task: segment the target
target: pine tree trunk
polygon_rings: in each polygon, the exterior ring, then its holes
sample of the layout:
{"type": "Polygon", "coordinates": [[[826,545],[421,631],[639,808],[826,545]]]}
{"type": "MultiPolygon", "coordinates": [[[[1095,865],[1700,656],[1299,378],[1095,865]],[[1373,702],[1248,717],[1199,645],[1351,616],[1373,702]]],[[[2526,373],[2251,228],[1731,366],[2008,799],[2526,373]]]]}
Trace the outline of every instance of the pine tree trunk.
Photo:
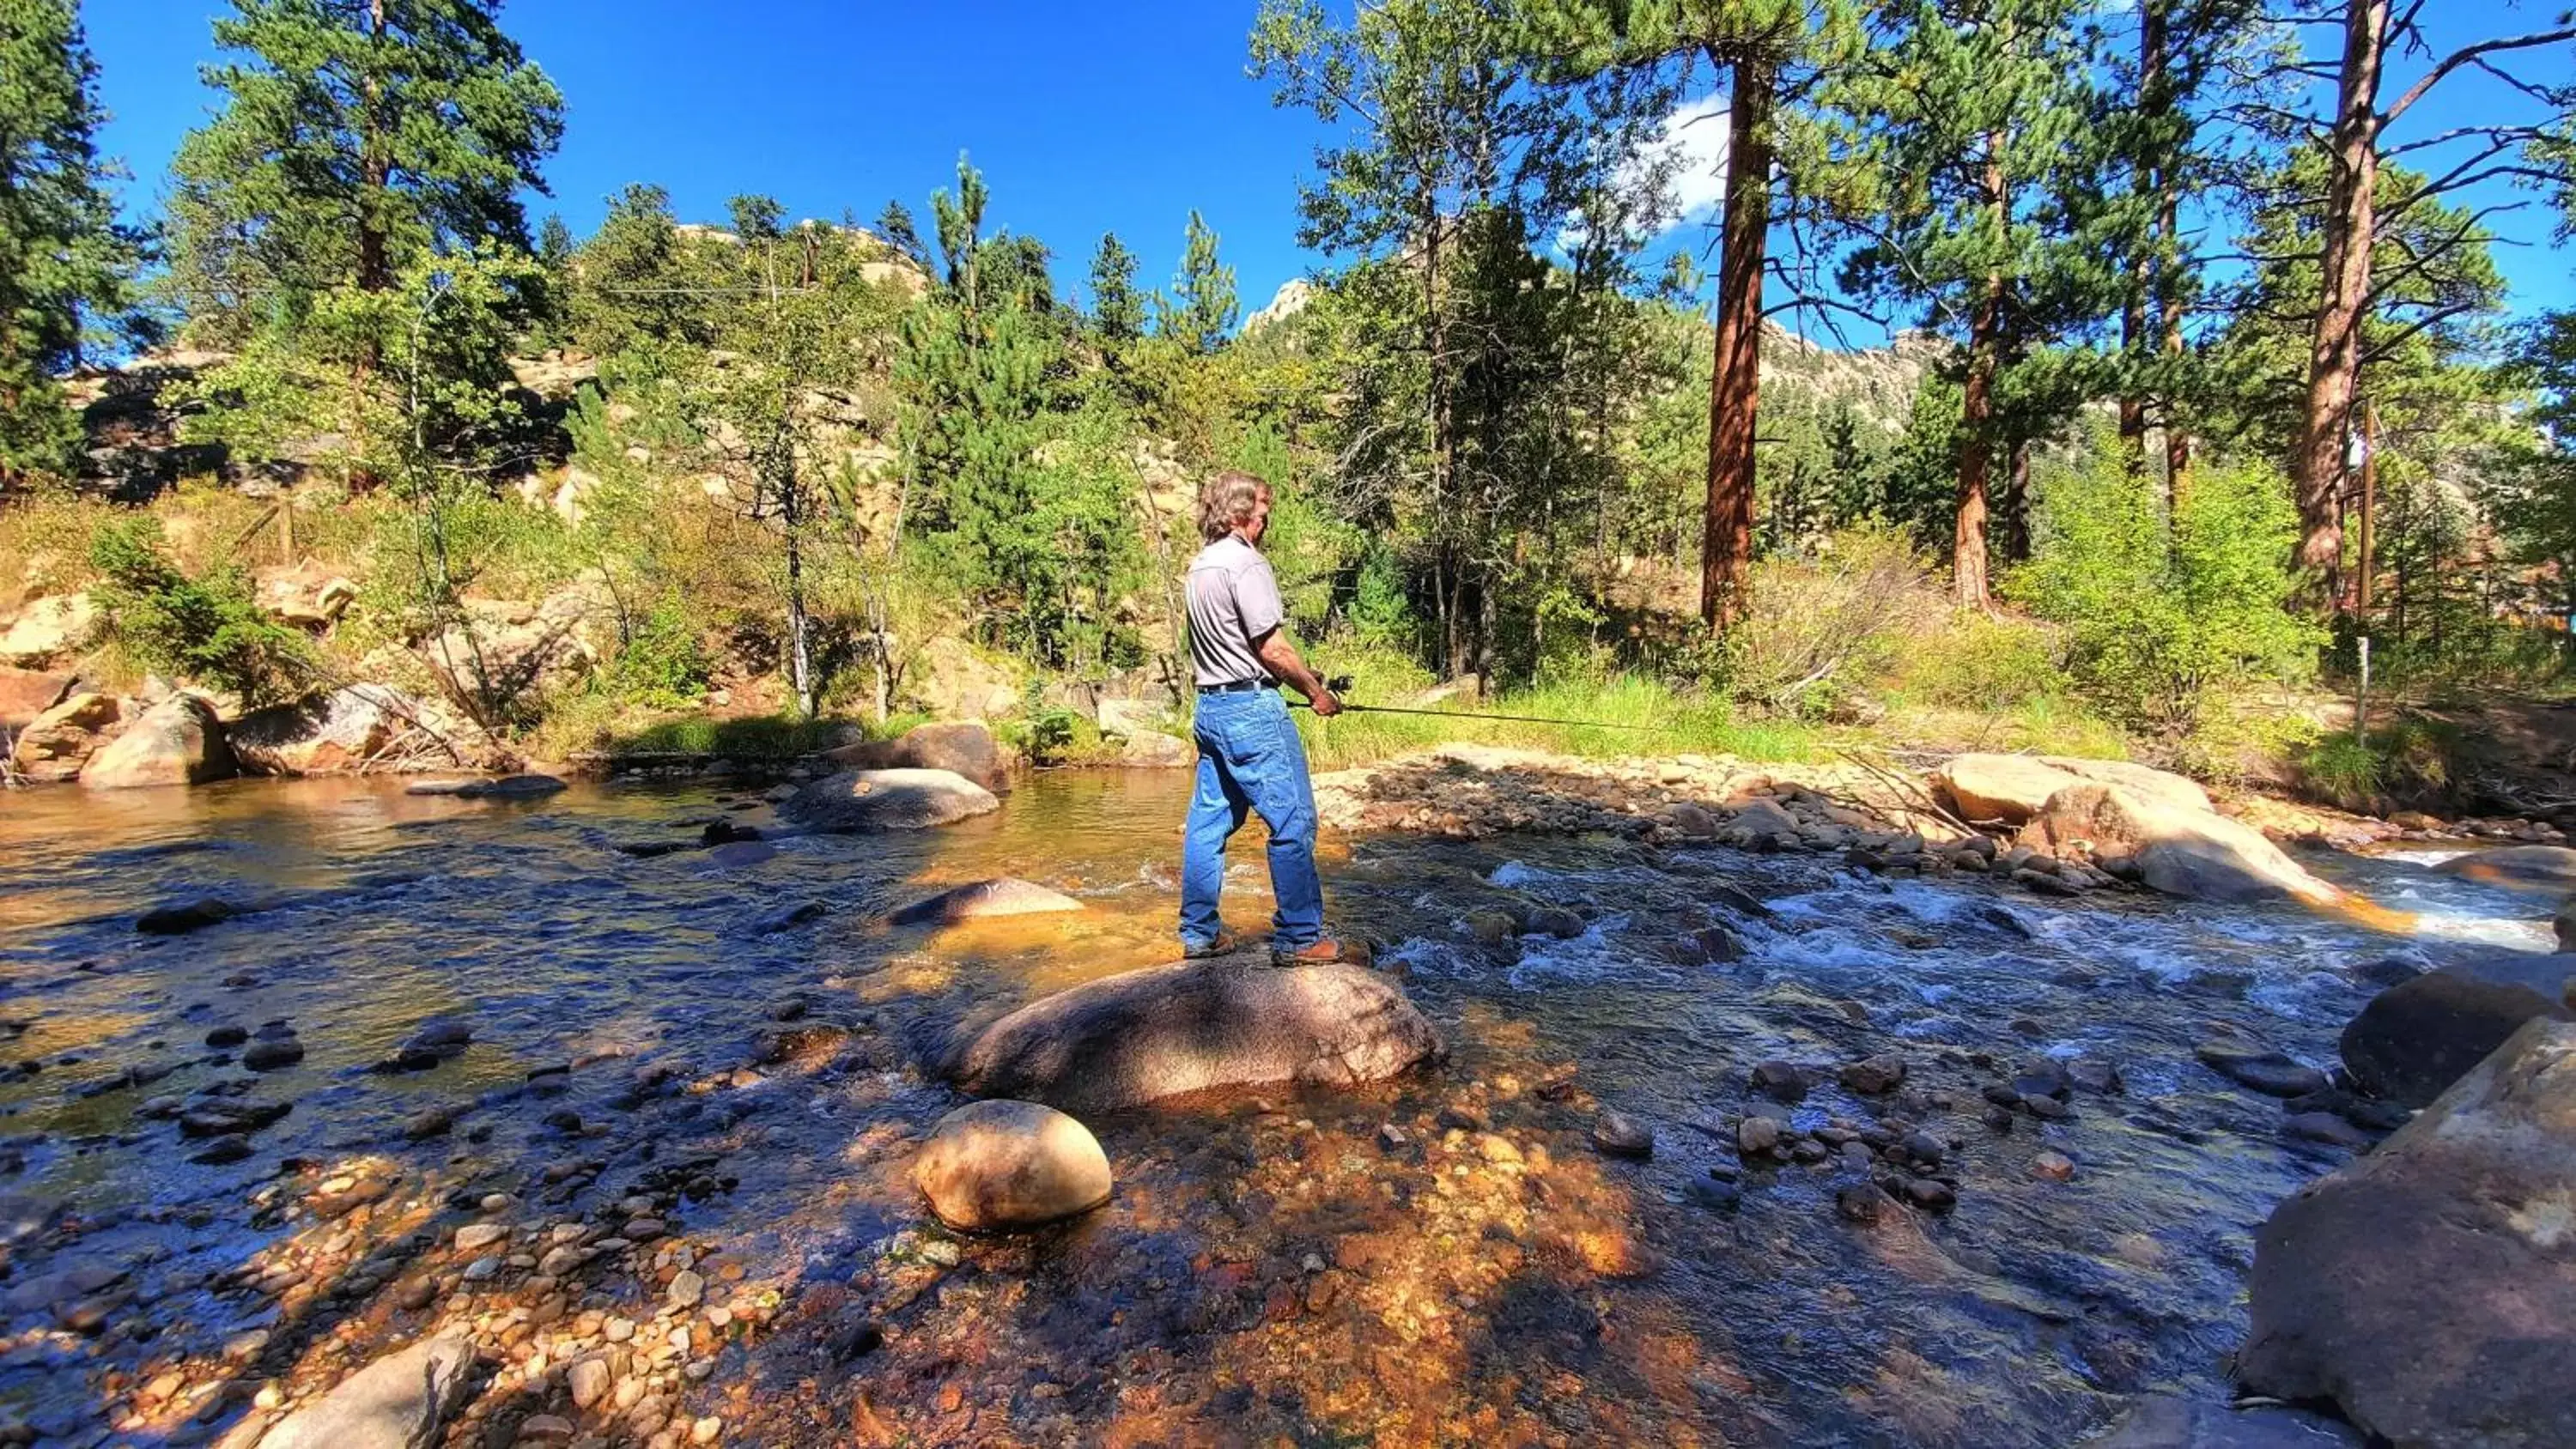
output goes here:
{"type": "MultiPolygon", "coordinates": [[[[2160,400],[2164,434],[2166,503],[2169,524],[2187,499],[2191,462],[2191,445],[2176,399],[2169,393],[2160,400]]],[[[2183,302],[2171,275],[2160,277],[2158,307],[2163,335],[2163,353],[2178,366],[2186,348],[2183,333],[2183,302]]],[[[2177,196],[2169,184],[2164,196],[2159,228],[2162,239],[2159,253],[2169,259],[2177,255],[2180,242],[2177,196]]]]}
{"type": "Polygon", "coordinates": [[[2296,476],[2302,535],[2296,563],[2315,577],[2322,600],[2337,599],[2342,533],[2338,509],[2347,432],[2358,381],[2361,320],[2369,282],[2373,238],[2378,116],[2376,102],[2388,26],[2389,0],[2348,0],[2345,46],[2332,142],[2332,170],[2322,223],[2321,294],[2312,332],[2307,394],[2296,476]]]}
{"type": "Polygon", "coordinates": [[[1996,512],[2001,534],[2001,553],[2007,563],[2027,562],[2031,554],[2031,536],[2029,522],[2030,445],[2027,439],[2015,438],[2008,448],[2004,489],[1996,512]]]}
{"type": "MultiPolygon", "coordinates": [[[[1999,365],[2005,280],[1999,267],[1989,271],[1983,291],[1972,314],[1968,369],[1964,384],[1961,444],[1953,552],[1954,598],[1963,607],[1985,609],[1990,605],[1987,540],[1988,487],[1992,450],[1993,391],[1999,365]]],[[[2008,199],[2001,159],[2001,137],[1989,134],[1985,142],[1984,183],[1989,203],[2008,232],[2008,199]]]]}
{"type": "MultiPolygon", "coordinates": [[[[2151,234],[2134,259],[2122,316],[2123,358],[2136,370],[2154,344],[2158,251],[2151,234]]],[[[2136,119],[2143,129],[2160,120],[2169,108],[2164,83],[2168,0],[2143,0],[2140,19],[2140,68],[2136,119]]],[[[2118,432],[2124,456],[2133,473],[2143,473],[2146,455],[2147,403],[2143,382],[2132,372],[2130,385],[2118,404],[2118,432]]],[[[2163,143],[2160,135],[2132,159],[2136,184],[2143,194],[2160,195],[2171,182],[2167,159],[2155,152],[2163,143]]]]}
{"type": "Polygon", "coordinates": [[[1776,65],[1766,57],[1747,56],[1733,64],[1725,209],[1716,311],[1702,564],[1702,618],[1712,628],[1731,626],[1743,613],[1753,542],[1760,342],[1763,323],[1763,276],[1769,214],[1776,65]]]}
{"type": "Polygon", "coordinates": [[[388,290],[392,283],[385,227],[384,194],[389,183],[390,161],[386,153],[385,120],[381,113],[381,81],[376,71],[387,26],[385,0],[370,0],[369,20],[370,56],[361,88],[361,189],[358,201],[358,287],[371,294],[388,290]]]}
{"type": "Polygon", "coordinates": [[[1435,589],[1438,608],[1444,678],[1455,678],[1463,670],[1460,611],[1463,580],[1457,576],[1453,541],[1455,525],[1451,488],[1453,471],[1452,417],[1446,363],[1446,329],[1439,302],[1438,284],[1442,223],[1435,198],[1426,211],[1423,275],[1431,442],[1431,495],[1435,536],[1440,542],[1435,589]]]}

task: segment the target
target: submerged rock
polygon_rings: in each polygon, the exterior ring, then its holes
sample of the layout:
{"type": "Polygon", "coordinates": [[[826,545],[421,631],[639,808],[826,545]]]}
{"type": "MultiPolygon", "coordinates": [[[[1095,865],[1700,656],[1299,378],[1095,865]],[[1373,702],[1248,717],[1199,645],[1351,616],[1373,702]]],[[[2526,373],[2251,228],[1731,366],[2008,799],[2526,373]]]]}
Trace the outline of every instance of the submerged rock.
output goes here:
{"type": "Polygon", "coordinates": [[[1027,1098],[1078,1111],[1112,1110],[1211,1087],[1280,1083],[1353,1085],[1390,1079],[1443,1050],[1435,1030],[1390,978],[1345,962],[1280,970],[1222,959],[1143,969],[1106,977],[1036,1001],[995,1022],[945,1064],[946,1075],[977,1095],[1027,1098]]]}
{"type": "Polygon", "coordinates": [[[1596,1119],[1591,1130],[1592,1141],[1598,1150],[1609,1156],[1642,1159],[1653,1157],[1656,1136],[1650,1126],[1616,1110],[1605,1110],[1596,1119]]]}
{"type": "Polygon", "coordinates": [[[2103,1438],[2087,1441],[2083,1449],[2362,1449],[2364,1438],[2348,1425],[2300,1410],[2269,1406],[2240,1409],[2173,1396],[2156,1396],[2137,1403],[2103,1438]]]}
{"type": "Polygon", "coordinates": [[[1113,1179],[1106,1156],[1093,1134],[1076,1119],[1039,1103],[990,1099],[959,1108],[942,1118],[914,1162],[913,1178],[940,1219],[951,1227],[976,1232],[1032,1227],[1090,1210],[1109,1200],[1113,1179]]]}
{"type": "Polygon", "coordinates": [[[2528,1024],[2395,1137],[2286,1200],[2258,1231],[2250,1283],[2251,1331],[2238,1359],[2239,1380],[2250,1392],[2295,1401],[2333,1401],[2357,1427],[2397,1443],[2439,1449],[2576,1444],[2576,1397],[2566,1393],[2566,1367],[2576,1363],[2576,1234],[2569,1207],[2576,1202],[2576,1024],[2537,1020],[2528,1024]]]}
{"type": "Polygon", "coordinates": [[[2218,1039],[2196,1046],[2195,1057],[2213,1070],[2250,1090],[2281,1098],[2301,1097],[2324,1089],[2330,1084],[2326,1074],[2270,1049],[2251,1043],[2218,1039]]]}
{"type": "Polygon", "coordinates": [[[2576,889],[2576,849],[2538,845],[2524,845],[2463,853],[2435,864],[2434,871],[2484,883],[2537,891],[2562,892],[2576,889]]]}
{"type": "Polygon", "coordinates": [[[472,1342],[459,1334],[430,1339],[375,1361],[315,1401],[294,1412],[258,1440],[259,1449],[407,1449],[437,1441],[438,1430],[463,1397],[476,1356],[472,1342]]]}
{"type": "Polygon", "coordinates": [[[782,816],[822,830],[850,832],[921,829],[944,825],[999,809],[999,801],[990,791],[957,773],[936,769],[899,768],[878,770],[845,770],[802,788],[779,807],[782,816]]]}
{"type": "Polygon", "coordinates": [[[2576,1020],[2576,1005],[2567,994],[2576,987],[2576,961],[2566,956],[2505,952],[2447,966],[2393,985],[2368,1002],[2341,1035],[2340,1053],[2351,1080],[2365,1092],[2412,1108],[2429,1104],[2532,1019],[2576,1020]]]}
{"type": "Polygon", "coordinates": [[[1006,877],[974,882],[895,910],[888,919],[895,924],[950,923],[979,918],[1083,910],[1082,901],[1024,880],[1006,877]]]}
{"type": "Polygon", "coordinates": [[[145,711],[111,741],[89,757],[79,774],[85,788],[113,789],[195,784],[232,777],[237,769],[222,726],[212,708],[198,697],[181,693],[145,711]]]}

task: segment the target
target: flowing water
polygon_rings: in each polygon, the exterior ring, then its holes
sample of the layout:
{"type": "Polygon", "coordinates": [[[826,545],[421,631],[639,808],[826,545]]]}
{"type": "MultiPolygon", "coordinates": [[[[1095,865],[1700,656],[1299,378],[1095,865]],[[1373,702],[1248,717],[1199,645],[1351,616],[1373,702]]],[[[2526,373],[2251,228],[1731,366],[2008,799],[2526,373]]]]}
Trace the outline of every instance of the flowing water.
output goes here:
{"type": "MultiPolygon", "coordinates": [[[[2281,1136],[2282,1109],[2197,1065],[2193,1045],[2231,1031],[2331,1067],[2337,1032],[2379,983],[2465,951],[2547,946],[2543,907],[2394,858],[2318,861],[2318,869],[2417,918],[2398,936],[2282,909],[2040,898],[1980,881],[1880,880],[1825,860],[1592,840],[1366,838],[1332,848],[1325,867],[1337,924],[1375,938],[1452,1046],[1446,1066],[1361,1093],[1243,1091],[1093,1121],[1120,1179],[1113,1203],[1069,1228],[960,1241],[927,1221],[903,1176],[910,1145],[958,1099],[916,1065],[965,1024],[1077,981],[1167,958],[1183,779],[1143,772],[1038,776],[997,815],[917,837],[794,838],[638,857],[724,822],[768,822],[754,786],[586,786],[530,804],[406,796],[394,782],[243,783],[183,792],[27,792],[0,805],[0,1411],[53,1444],[208,1442],[239,1420],[258,1381],[302,1390],[440,1323],[468,1323],[525,1369],[609,1312],[653,1321],[672,1267],[465,1280],[444,1238],[494,1192],[515,1225],[660,1217],[731,1311],[699,1335],[654,1384],[681,1416],[720,1415],[726,1443],[2061,1445],[2145,1391],[2224,1395],[2254,1224],[2342,1153],[2281,1136]],[[1854,1224],[1835,1211],[1844,1165],[1739,1162],[1735,1122],[1748,1111],[1857,1130],[1897,1115],[1947,1141],[1957,1207],[1854,1224]],[[1019,875],[1083,897],[1084,915],[889,929],[884,912],[948,884],[1019,875]],[[1979,1089],[2036,1055],[2111,1063],[2124,1090],[2076,1097],[2065,1121],[1982,1122],[1979,1089]],[[235,1161],[208,1163],[171,1114],[206,1101],[292,1103],[235,1161]],[[1479,943],[1465,918],[1512,900],[1575,907],[1584,934],[1479,943]],[[430,1017],[469,1023],[472,1045],[428,1071],[370,1072],[430,1017]],[[284,1021],[305,1056],[254,1075],[209,1033],[284,1021]],[[211,894],[255,910],[183,936],[138,934],[140,911],[211,894]],[[1601,1158],[1586,1133],[1604,1105],[1657,1128],[1651,1162],[1601,1158]],[[1818,1066],[1822,1083],[1792,1108],[1753,1095],[1746,1069],[1769,1058],[1818,1066]],[[1846,1095],[1834,1067],[1893,1050],[1912,1068],[1899,1098],[1846,1095]],[[1684,938],[1712,924],[1739,934],[1742,958],[1708,965],[1684,938]],[[2074,1160],[2070,1181],[2033,1174],[2043,1149],[2074,1160]]],[[[492,1433],[543,1407],[625,1443],[630,1425],[577,1415],[542,1376],[480,1411],[492,1433]]],[[[1238,840],[1227,914],[1241,927],[1266,916],[1258,848],[1238,840]]]]}

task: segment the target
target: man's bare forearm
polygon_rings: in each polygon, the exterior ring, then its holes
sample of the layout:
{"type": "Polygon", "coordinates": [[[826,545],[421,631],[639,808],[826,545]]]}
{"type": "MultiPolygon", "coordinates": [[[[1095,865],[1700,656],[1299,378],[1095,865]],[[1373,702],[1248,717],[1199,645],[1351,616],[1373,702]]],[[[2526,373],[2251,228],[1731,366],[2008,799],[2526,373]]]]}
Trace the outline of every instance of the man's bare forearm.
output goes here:
{"type": "Polygon", "coordinates": [[[1311,701],[1327,691],[1322,681],[1306,664],[1282,631],[1274,630],[1260,641],[1256,650],[1259,658],[1275,677],[1295,688],[1311,701]]]}

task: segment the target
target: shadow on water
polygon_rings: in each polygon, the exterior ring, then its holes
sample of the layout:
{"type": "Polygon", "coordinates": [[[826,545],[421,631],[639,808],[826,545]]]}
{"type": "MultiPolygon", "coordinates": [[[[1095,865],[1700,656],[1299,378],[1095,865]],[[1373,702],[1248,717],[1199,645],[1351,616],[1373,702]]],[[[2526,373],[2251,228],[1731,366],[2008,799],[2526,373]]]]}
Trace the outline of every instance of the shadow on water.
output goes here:
{"type": "MultiPolygon", "coordinates": [[[[433,1328],[472,1332],[490,1378],[457,1442],[496,1442],[539,1412],[634,1441],[714,1415],[727,1443],[1555,1443],[2029,1445],[2064,1443],[2141,1390],[2221,1394],[2255,1222],[2336,1154],[2282,1138],[2279,1109],[2200,1068],[2191,1047],[2229,1030],[2329,1065],[2335,1031],[2385,975],[2532,934],[2521,906],[2404,861],[2332,863],[2340,877],[2428,924],[2406,940],[2295,912],[2050,902],[1980,883],[1878,880],[1807,858],[1651,847],[1620,838],[1361,839],[1328,862],[1337,927],[1374,937],[1454,1047],[1443,1071],[1359,1092],[1232,1092],[1094,1120],[1120,1180],[1113,1203],[1075,1224],[1017,1238],[959,1239],[924,1218],[905,1176],[911,1148],[957,1097],[917,1066],[974,1024],[1045,992],[1168,957],[1183,779],[1143,773],[1040,776],[998,814],[928,836],[783,839],[697,850],[712,826],[771,825],[757,785],[585,788],[533,805],[414,798],[374,781],[19,798],[0,819],[0,1062],[0,1409],[54,1442],[204,1443],[260,1415],[260,1384],[298,1396],[433,1328]],[[1743,1158],[1735,1124],[1750,1111],[1808,1130],[1907,1123],[1939,1138],[1960,1186],[1956,1211],[1841,1221],[1835,1195],[1866,1169],[1743,1158]],[[2108,1061],[2126,1081],[2057,1121],[1981,1122],[1979,1090],[2028,1057],[2108,1061]],[[1084,898],[1084,914],[890,929],[886,912],[951,884],[1016,874],[1084,898]],[[260,909],[182,936],[139,936],[142,910],[209,894],[260,909]],[[472,1044],[423,1071],[370,1072],[433,1017],[470,1024],[472,1044]],[[1603,1105],[1656,1124],[1650,1162],[1603,1159],[1587,1136],[1603,1105]],[[255,1074],[210,1032],[291,1027],[303,1059],[255,1074]],[[1577,935],[1476,935],[1472,916],[1545,905],[1573,913],[1577,935]],[[1892,1050],[1912,1068],[1900,1093],[1863,1098],[1834,1081],[1839,1065],[1892,1050]],[[181,1113],[268,1103],[292,1110],[249,1133],[190,1136],[181,1113]],[[1746,1072],[1761,1060],[1801,1064],[1815,1084],[1794,1104],[1755,1095],[1746,1072]],[[612,1368],[612,1396],[585,1410],[568,1399],[566,1360],[594,1355],[612,1368]],[[2080,1164],[2071,1182],[2032,1175],[2043,1148],[2080,1164]],[[467,1249],[457,1228],[513,1230],[467,1249]],[[1712,928],[1742,949],[1709,961],[1712,928]]],[[[1228,915],[1241,928],[1266,916],[1257,825],[1235,846],[1228,915]]]]}

